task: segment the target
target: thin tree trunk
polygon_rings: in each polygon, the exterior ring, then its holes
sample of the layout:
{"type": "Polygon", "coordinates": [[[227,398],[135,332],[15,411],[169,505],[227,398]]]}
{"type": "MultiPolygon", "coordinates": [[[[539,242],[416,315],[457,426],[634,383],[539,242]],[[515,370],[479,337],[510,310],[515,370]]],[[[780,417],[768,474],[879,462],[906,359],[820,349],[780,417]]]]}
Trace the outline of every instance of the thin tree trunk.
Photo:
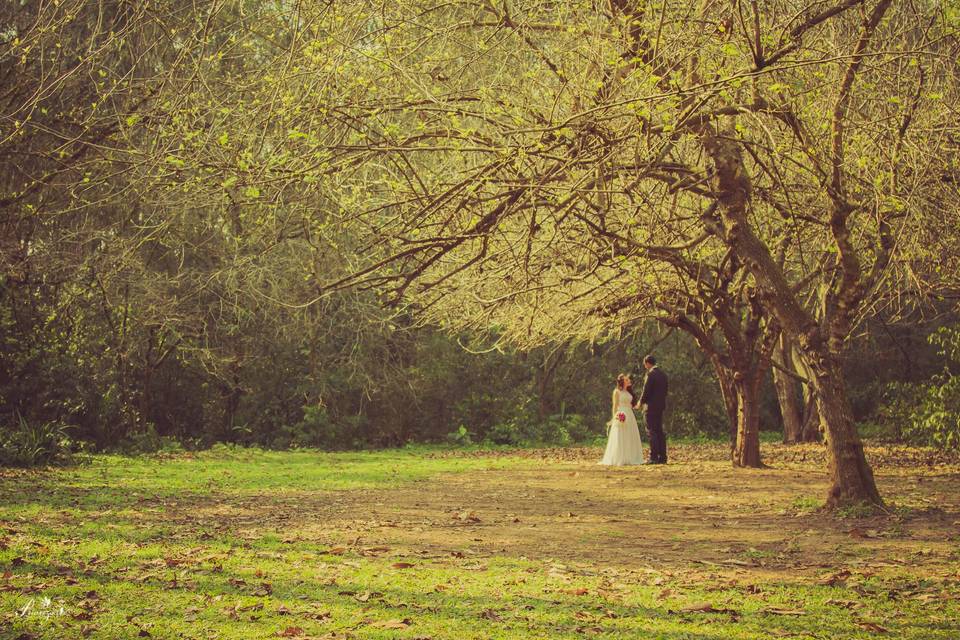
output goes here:
{"type": "Polygon", "coordinates": [[[763,466],[760,454],[759,435],[760,413],[760,384],[762,376],[755,370],[745,374],[738,373],[736,381],[736,388],[738,404],[736,445],[733,454],[733,464],[738,467],[749,467],[758,468],[763,466]]]}
{"type": "Polygon", "coordinates": [[[782,335],[774,348],[772,359],[775,365],[772,370],[773,380],[778,399],[783,425],[784,443],[795,443],[802,441],[803,423],[803,408],[800,403],[798,381],[786,372],[795,372],[792,354],[790,347],[784,344],[785,339],[782,335]]]}
{"type": "Polygon", "coordinates": [[[728,420],[728,431],[730,439],[731,454],[732,456],[736,447],[738,427],[738,403],[736,390],[733,373],[721,364],[719,358],[712,354],[711,361],[721,390],[721,394],[723,399],[728,420]]]}
{"type": "Polygon", "coordinates": [[[549,399],[549,393],[552,386],[553,379],[562,356],[558,354],[554,358],[552,353],[548,353],[545,357],[544,361],[538,372],[538,415],[541,421],[545,420],[551,413],[551,409],[549,399]]]}
{"type": "Polygon", "coordinates": [[[808,381],[801,384],[803,404],[801,432],[799,442],[819,442],[821,438],[821,422],[816,400],[816,395],[810,382],[814,375],[811,369],[806,367],[802,357],[798,357],[792,352],[792,361],[795,371],[808,381]]]}
{"type": "Polygon", "coordinates": [[[815,395],[809,385],[802,385],[803,389],[804,402],[803,421],[801,436],[801,442],[819,442],[821,439],[821,423],[815,395]]]}

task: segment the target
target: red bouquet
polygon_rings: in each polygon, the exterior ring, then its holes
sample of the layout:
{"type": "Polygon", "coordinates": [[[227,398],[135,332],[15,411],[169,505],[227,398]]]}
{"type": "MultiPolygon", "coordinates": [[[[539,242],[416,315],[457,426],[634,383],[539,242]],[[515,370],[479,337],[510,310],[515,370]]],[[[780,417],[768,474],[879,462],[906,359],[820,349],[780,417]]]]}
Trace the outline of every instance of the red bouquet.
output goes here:
{"type": "Polygon", "coordinates": [[[622,423],[626,421],[626,416],[624,412],[619,412],[616,417],[618,421],[622,423]]]}

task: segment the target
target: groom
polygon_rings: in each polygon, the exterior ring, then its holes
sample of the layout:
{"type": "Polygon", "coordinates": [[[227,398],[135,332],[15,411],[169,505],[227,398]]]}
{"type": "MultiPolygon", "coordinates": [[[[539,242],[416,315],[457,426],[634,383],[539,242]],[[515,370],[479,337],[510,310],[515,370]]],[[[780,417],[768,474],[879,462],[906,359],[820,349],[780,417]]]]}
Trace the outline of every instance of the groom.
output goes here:
{"type": "Polygon", "coordinates": [[[663,414],[665,409],[668,383],[666,374],[656,365],[656,358],[652,355],[646,355],[643,361],[647,373],[640,399],[635,408],[640,409],[642,405],[646,405],[646,417],[647,433],[650,444],[650,464],[667,464],[666,441],[663,426],[663,414]]]}

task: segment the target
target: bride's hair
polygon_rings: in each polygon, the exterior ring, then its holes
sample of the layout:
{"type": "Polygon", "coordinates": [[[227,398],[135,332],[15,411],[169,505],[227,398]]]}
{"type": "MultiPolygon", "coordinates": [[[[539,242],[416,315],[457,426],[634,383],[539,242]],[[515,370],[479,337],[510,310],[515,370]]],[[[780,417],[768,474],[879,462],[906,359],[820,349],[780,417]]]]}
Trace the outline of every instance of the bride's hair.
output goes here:
{"type": "Polygon", "coordinates": [[[630,393],[632,399],[634,395],[632,388],[632,384],[628,385],[627,383],[628,375],[621,373],[616,377],[616,383],[617,389],[624,390],[630,393]]]}

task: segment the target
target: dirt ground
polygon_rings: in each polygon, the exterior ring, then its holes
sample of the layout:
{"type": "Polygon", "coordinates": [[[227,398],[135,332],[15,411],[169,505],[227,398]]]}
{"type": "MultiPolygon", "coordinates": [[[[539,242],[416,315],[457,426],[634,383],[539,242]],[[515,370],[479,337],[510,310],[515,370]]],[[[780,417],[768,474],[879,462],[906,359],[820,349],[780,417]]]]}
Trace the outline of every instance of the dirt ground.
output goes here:
{"type": "MultiPolygon", "coordinates": [[[[669,465],[615,468],[597,466],[598,449],[545,450],[521,453],[532,463],[525,469],[471,471],[385,490],[336,492],[271,501],[275,513],[265,519],[261,500],[255,513],[237,504],[209,505],[204,516],[217,528],[227,527],[242,537],[257,538],[267,523],[273,531],[285,520],[300,540],[368,549],[383,545],[414,558],[458,554],[478,559],[501,555],[575,564],[587,560],[592,567],[613,566],[628,570],[674,570],[711,568],[722,574],[771,579],[778,575],[816,578],[851,567],[906,568],[941,577],[960,560],[960,471],[955,460],[932,452],[875,448],[870,453],[886,509],[873,514],[820,512],[828,484],[820,446],[793,447],[767,446],[768,469],[732,469],[720,447],[679,447],[669,465]]],[[[452,455],[504,455],[486,453],[452,455]]]]}

